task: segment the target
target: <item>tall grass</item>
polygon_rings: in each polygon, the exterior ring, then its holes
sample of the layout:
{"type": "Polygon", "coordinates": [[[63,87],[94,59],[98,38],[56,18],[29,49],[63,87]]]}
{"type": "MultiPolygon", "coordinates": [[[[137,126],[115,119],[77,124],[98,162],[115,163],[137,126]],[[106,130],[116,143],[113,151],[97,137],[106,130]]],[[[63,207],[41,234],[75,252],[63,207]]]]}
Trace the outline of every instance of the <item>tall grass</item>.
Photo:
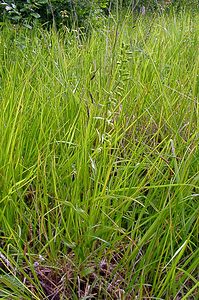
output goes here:
{"type": "Polygon", "coordinates": [[[199,34],[198,16],[183,15],[146,17],[135,20],[128,16],[120,23],[109,22],[105,27],[93,31],[87,39],[77,32],[51,33],[38,29],[28,31],[4,27],[0,33],[0,105],[0,203],[1,207],[0,220],[1,249],[0,256],[0,299],[197,299],[198,285],[198,240],[199,154],[198,150],[199,118],[198,96],[199,92],[198,72],[199,68],[198,38],[199,34]]]}

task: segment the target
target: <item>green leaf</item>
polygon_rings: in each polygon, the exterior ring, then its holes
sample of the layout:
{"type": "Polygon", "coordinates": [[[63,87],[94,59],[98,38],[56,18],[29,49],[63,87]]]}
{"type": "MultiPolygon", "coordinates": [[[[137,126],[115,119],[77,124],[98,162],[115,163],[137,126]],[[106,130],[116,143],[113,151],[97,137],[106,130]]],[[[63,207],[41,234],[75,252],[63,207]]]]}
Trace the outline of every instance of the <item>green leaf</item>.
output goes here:
{"type": "Polygon", "coordinates": [[[32,12],[30,15],[37,19],[41,17],[40,14],[36,13],[37,12],[32,12]]]}
{"type": "Polygon", "coordinates": [[[38,5],[43,4],[48,4],[48,0],[37,0],[39,1],[36,2],[34,3],[38,5]]]}

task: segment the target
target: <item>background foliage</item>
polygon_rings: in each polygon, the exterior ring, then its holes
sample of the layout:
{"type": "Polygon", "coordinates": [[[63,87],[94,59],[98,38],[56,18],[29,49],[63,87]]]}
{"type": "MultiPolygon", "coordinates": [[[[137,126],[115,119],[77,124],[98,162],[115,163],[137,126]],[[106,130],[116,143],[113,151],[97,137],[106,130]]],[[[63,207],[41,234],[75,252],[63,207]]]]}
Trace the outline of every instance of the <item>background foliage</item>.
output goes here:
{"type": "Polygon", "coordinates": [[[24,0],[0,0],[0,18],[1,22],[6,19],[10,20],[11,22],[23,24],[27,27],[32,27],[32,25],[39,23],[52,25],[53,21],[58,27],[65,25],[70,28],[74,25],[76,27],[87,27],[91,23],[97,25],[103,19],[104,15],[109,14],[111,10],[117,9],[119,12],[121,8],[130,8],[141,13],[143,6],[146,12],[150,12],[158,9],[160,10],[170,7],[175,7],[179,10],[182,7],[186,6],[192,8],[198,8],[198,0],[149,0],[151,1],[145,0],[24,0]]]}
{"type": "Polygon", "coordinates": [[[5,1],[0,1],[0,16],[2,21],[6,18],[13,22],[18,23],[22,23],[26,26],[30,27],[29,26],[39,22],[43,24],[51,24],[54,22],[58,25],[66,25],[70,27],[74,24],[79,27],[84,26],[89,18],[92,22],[93,17],[97,20],[102,14],[103,10],[107,9],[109,2],[108,0],[46,0],[28,0],[24,1],[18,0],[7,0],[5,1]]]}

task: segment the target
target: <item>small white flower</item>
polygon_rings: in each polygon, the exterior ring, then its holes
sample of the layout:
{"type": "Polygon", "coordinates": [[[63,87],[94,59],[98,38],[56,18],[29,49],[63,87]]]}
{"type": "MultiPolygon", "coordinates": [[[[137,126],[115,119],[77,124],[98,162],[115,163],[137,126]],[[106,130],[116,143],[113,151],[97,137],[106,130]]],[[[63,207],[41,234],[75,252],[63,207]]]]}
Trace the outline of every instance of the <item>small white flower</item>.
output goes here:
{"type": "Polygon", "coordinates": [[[7,5],[7,6],[4,8],[8,11],[12,10],[12,7],[7,5]]]}
{"type": "Polygon", "coordinates": [[[41,261],[45,261],[44,257],[41,255],[39,255],[39,260],[41,261]]]}

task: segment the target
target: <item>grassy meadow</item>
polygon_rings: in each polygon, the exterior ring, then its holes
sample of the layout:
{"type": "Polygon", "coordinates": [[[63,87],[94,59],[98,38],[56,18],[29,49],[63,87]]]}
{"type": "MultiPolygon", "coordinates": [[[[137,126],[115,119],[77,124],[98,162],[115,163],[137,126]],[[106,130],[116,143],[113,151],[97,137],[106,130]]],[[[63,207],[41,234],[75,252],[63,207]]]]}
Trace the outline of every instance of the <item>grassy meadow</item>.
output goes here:
{"type": "Polygon", "coordinates": [[[58,33],[37,28],[31,30],[2,26],[0,33],[0,244],[0,299],[34,299],[38,300],[49,299],[173,299],[178,300],[197,299],[199,291],[198,205],[199,191],[199,150],[198,146],[199,132],[199,15],[191,15],[184,12],[177,15],[147,16],[134,19],[130,15],[118,20],[111,18],[87,36],[75,30],[58,33]]]}

